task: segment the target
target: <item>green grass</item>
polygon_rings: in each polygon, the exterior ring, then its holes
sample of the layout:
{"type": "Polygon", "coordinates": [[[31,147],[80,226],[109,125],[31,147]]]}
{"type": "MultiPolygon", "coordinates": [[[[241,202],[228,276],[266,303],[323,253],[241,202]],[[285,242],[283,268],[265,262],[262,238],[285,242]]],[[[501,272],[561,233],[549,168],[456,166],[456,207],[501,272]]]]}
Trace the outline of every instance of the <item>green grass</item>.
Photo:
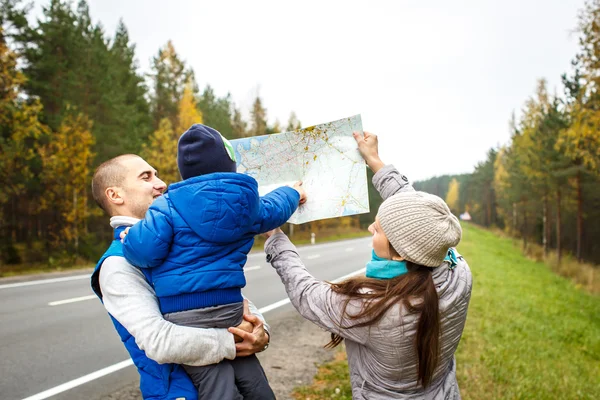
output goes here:
{"type": "MultiPolygon", "coordinates": [[[[464,228],[464,236],[458,250],[467,260],[475,277],[467,323],[457,354],[457,374],[463,399],[600,399],[600,298],[581,290],[572,281],[554,274],[546,264],[526,259],[513,244],[511,239],[501,238],[489,231],[467,224],[464,228]]],[[[340,394],[333,393],[333,398],[342,398],[349,388],[345,360],[338,360],[324,366],[315,379],[316,385],[297,389],[295,396],[300,399],[331,398],[332,393],[324,391],[326,387],[340,388],[340,394]],[[339,371],[333,374],[323,374],[323,371],[339,371]]]]}
{"type": "Polygon", "coordinates": [[[305,386],[296,388],[293,393],[293,397],[298,400],[327,399],[334,398],[344,400],[352,400],[352,394],[349,373],[346,358],[345,349],[341,347],[335,350],[336,352],[334,360],[320,366],[313,382],[312,386],[305,386]]]}

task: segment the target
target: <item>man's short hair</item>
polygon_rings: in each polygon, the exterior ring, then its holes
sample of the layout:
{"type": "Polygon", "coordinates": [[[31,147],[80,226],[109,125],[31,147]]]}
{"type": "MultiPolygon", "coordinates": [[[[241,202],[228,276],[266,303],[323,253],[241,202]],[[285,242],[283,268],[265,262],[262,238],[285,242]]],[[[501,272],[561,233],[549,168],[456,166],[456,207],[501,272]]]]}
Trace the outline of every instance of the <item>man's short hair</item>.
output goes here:
{"type": "Polygon", "coordinates": [[[115,186],[121,186],[126,176],[127,171],[121,162],[126,159],[139,156],[132,154],[125,154],[113,158],[101,164],[95,171],[92,180],[92,194],[95,201],[107,214],[111,215],[111,205],[106,196],[106,189],[115,186]]]}

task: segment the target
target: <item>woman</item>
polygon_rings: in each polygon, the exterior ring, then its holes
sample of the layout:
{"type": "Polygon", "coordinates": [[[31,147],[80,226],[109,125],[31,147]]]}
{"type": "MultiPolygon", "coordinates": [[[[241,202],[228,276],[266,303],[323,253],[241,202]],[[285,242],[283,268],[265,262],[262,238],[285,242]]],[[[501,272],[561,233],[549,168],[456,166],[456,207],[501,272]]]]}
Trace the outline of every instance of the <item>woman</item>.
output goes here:
{"type": "Polygon", "coordinates": [[[345,339],[354,399],[461,399],[456,380],[454,355],[463,331],[472,287],[471,273],[466,262],[453,248],[459,243],[461,236],[460,224],[443,200],[436,196],[414,191],[408,180],[391,165],[385,166],[378,154],[377,138],[374,134],[355,135],[360,153],[374,173],[373,183],[384,199],[375,221],[369,228],[372,234],[373,259],[367,264],[366,277],[355,277],[338,284],[325,283],[316,279],[305,269],[294,246],[280,229],[269,232],[265,248],[267,258],[280,276],[292,303],[302,316],[332,333],[331,348],[345,339]]]}

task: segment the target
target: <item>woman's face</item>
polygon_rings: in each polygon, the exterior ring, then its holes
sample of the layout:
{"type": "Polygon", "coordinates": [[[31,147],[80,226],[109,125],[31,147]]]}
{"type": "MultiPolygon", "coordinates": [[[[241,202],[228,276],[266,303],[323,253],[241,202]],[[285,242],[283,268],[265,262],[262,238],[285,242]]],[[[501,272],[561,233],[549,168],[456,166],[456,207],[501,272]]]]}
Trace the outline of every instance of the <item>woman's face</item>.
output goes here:
{"type": "Polygon", "coordinates": [[[375,222],[370,225],[368,229],[373,235],[372,240],[372,246],[375,253],[378,257],[388,259],[395,259],[398,257],[393,257],[390,251],[390,245],[388,240],[385,234],[381,228],[378,218],[376,218],[375,222]]]}

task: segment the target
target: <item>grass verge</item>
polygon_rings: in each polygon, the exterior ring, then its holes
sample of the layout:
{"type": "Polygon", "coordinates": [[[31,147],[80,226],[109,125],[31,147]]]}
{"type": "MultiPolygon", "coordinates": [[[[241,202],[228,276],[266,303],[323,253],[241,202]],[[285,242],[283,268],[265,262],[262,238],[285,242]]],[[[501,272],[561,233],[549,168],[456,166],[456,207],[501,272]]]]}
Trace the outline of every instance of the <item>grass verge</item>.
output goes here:
{"type": "MultiPolygon", "coordinates": [[[[600,298],[582,290],[579,285],[554,273],[546,264],[526,258],[513,244],[511,239],[499,237],[491,232],[466,223],[463,238],[458,250],[468,261],[474,276],[474,287],[466,326],[457,354],[457,373],[462,399],[600,399],[600,298]]],[[[312,386],[296,389],[295,396],[299,399],[345,398],[349,384],[346,371],[347,365],[342,358],[322,366],[312,386]],[[340,389],[339,393],[328,391],[331,387],[340,389]]]]}

